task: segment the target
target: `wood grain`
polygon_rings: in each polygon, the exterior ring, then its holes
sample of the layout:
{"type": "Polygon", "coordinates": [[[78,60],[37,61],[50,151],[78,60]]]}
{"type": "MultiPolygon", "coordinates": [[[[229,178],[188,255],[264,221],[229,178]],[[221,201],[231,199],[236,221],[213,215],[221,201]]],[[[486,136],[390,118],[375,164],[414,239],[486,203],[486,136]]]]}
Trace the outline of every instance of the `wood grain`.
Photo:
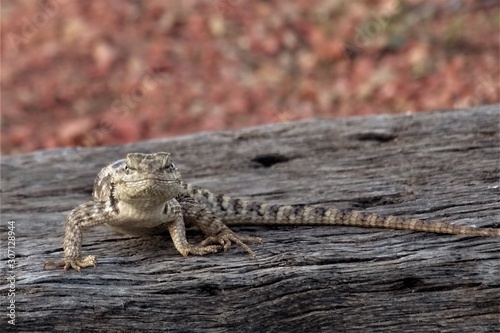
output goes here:
{"type": "MultiPolygon", "coordinates": [[[[127,238],[102,227],[89,231],[84,238],[84,254],[98,255],[98,267],[81,271],[43,270],[44,260],[62,258],[63,223],[68,212],[78,204],[90,199],[94,177],[103,166],[129,152],[169,151],[187,181],[219,193],[265,202],[287,204],[298,203],[366,210],[370,212],[428,219],[441,219],[455,223],[500,228],[500,109],[495,105],[463,110],[284,123],[230,132],[206,133],[189,136],[141,142],[122,146],[86,149],[59,149],[1,158],[1,229],[2,251],[7,252],[7,221],[14,221],[16,229],[16,327],[7,324],[6,297],[2,298],[2,329],[24,332],[98,332],[164,331],[201,332],[495,332],[500,328],[500,240],[493,238],[467,237],[351,227],[232,227],[238,233],[263,237],[264,244],[253,246],[258,258],[255,262],[235,246],[229,252],[202,257],[180,257],[167,237],[127,238]]],[[[187,235],[192,243],[203,238],[196,230],[187,235]]],[[[4,297],[9,291],[5,281],[0,288],[4,297]]],[[[4,266],[3,273],[8,277],[12,272],[4,266]]]]}

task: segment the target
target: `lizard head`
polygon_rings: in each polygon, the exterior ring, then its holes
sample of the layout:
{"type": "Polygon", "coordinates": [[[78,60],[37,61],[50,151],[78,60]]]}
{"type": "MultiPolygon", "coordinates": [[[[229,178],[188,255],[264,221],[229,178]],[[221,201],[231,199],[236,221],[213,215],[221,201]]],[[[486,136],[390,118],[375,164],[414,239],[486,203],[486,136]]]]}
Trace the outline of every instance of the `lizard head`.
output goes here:
{"type": "Polygon", "coordinates": [[[180,173],[171,160],[169,153],[163,152],[150,154],[134,153],[128,153],[127,158],[115,162],[104,168],[99,174],[96,180],[94,188],[94,198],[100,200],[106,200],[110,195],[114,199],[126,202],[141,200],[153,201],[157,200],[162,201],[169,200],[177,196],[182,190],[181,186],[182,180],[180,173]]]}

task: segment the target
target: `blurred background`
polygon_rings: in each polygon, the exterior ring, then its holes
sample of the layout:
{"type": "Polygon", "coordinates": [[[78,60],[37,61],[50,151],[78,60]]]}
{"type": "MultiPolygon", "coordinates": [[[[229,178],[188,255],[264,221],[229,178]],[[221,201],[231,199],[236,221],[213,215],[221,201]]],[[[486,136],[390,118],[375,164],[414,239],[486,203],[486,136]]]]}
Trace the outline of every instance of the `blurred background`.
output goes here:
{"type": "Polygon", "coordinates": [[[498,0],[372,1],[280,0],[264,1],[220,0],[191,1],[137,0],[80,1],[73,0],[2,0],[1,6],[1,155],[17,154],[40,149],[70,146],[94,146],[132,142],[143,139],[243,127],[317,117],[327,118],[386,113],[396,114],[436,109],[460,108],[499,102],[500,5],[498,0]]]}

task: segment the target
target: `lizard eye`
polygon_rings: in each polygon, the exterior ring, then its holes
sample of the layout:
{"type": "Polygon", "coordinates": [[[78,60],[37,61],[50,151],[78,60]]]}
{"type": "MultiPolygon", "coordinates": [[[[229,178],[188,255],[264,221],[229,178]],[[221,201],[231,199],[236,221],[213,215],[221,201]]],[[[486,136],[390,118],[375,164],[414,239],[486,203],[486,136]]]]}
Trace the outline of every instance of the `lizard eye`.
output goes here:
{"type": "Polygon", "coordinates": [[[174,169],[175,168],[173,164],[174,163],[170,163],[166,165],[165,164],[164,170],[166,171],[170,171],[174,169]]]}
{"type": "Polygon", "coordinates": [[[127,164],[126,166],[125,164],[124,169],[125,173],[128,174],[130,169],[127,164]]]}

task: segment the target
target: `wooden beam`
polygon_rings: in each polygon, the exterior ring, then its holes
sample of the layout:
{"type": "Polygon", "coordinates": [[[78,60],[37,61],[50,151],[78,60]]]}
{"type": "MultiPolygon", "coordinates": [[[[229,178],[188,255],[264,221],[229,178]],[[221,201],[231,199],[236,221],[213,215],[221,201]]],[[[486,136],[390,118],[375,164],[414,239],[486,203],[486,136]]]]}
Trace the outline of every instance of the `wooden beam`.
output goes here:
{"type": "MultiPolygon", "coordinates": [[[[3,254],[7,252],[9,220],[15,225],[15,268],[3,270],[7,276],[15,275],[15,329],[20,332],[57,331],[102,331],[279,332],[327,331],[368,332],[466,332],[493,331],[500,327],[500,239],[443,235],[401,231],[344,227],[278,227],[274,226],[232,227],[239,234],[261,236],[265,243],[253,246],[258,258],[255,262],[236,246],[221,254],[183,258],[174,249],[168,237],[130,238],[118,235],[103,227],[88,231],[84,238],[84,253],[98,256],[99,266],[81,271],[43,270],[44,260],[62,258],[63,222],[70,209],[90,199],[94,177],[103,166],[129,152],[169,151],[187,181],[216,192],[258,201],[285,204],[298,203],[366,210],[370,212],[428,219],[443,219],[454,223],[488,227],[500,227],[500,115],[499,104],[466,110],[305,121],[277,124],[230,132],[219,132],[141,142],[129,145],[87,149],[59,149],[1,158],[2,200],[1,238],[3,254]]],[[[9,284],[5,279],[0,288],[3,295],[3,327],[8,327],[9,284]]],[[[187,236],[191,242],[202,241],[202,235],[192,230],[187,236]]]]}

